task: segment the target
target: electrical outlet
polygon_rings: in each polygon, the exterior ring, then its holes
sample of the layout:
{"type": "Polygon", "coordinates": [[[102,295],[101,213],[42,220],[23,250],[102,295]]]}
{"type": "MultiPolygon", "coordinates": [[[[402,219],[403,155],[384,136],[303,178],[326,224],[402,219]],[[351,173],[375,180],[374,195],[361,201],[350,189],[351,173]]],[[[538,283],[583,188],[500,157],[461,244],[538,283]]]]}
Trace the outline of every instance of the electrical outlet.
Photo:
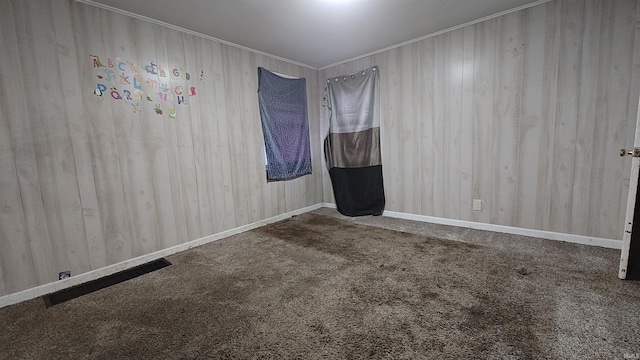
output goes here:
{"type": "Polygon", "coordinates": [[[71,271],[62,271],[64,272],[59,272],[59,280],[65,279],[66,278],[70,278],[71,276],[71,271]]]}
{"type": "Polygon", "coordinates": [[[482,209],[482,200],[480,199],[473,199],[473,210],[476,211],[481,211],[482,209]]]}

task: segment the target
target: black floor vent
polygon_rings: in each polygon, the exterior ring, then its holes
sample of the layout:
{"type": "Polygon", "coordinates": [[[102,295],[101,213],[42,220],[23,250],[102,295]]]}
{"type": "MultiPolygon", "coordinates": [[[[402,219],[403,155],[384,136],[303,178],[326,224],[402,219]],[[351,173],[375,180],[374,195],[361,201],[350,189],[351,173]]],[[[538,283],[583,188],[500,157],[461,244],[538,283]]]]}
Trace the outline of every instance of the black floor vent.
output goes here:
{"type": "Polygon", "coordinates": [[[172,264],[166,259],[162,258],[126,270],[91,281],[65,289],[43,296],[44,301],[47,308],[55,305],[81,296],[116,284],[139,276],[165,267],[172,264]]]}

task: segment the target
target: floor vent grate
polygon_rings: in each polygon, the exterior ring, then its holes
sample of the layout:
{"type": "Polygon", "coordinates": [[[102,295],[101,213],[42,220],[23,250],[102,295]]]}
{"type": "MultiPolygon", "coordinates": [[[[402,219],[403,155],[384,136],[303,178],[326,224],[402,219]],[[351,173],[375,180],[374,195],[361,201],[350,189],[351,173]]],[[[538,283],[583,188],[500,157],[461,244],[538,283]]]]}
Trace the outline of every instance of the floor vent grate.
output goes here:
{"type": "Polygon", "coordinates": [[[122,271],[94,280],[52,293],[43,296],[44,301],[47,308],[58,304],[90,293],[116,284],[165,267],[172,264],[166,259],[162,258],[122,271]]]}

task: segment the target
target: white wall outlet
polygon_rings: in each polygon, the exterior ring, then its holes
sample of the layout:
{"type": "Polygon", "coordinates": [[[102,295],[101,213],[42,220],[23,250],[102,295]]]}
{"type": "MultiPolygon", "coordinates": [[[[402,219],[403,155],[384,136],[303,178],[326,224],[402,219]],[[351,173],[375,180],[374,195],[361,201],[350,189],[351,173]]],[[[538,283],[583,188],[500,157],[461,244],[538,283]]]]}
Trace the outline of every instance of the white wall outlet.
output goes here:
{"type": "Polygon", "coordinates": [[[480,199],[473,199],[472,206],[474,211],[481,211],[482,209],[482,200],[480,199]]]}

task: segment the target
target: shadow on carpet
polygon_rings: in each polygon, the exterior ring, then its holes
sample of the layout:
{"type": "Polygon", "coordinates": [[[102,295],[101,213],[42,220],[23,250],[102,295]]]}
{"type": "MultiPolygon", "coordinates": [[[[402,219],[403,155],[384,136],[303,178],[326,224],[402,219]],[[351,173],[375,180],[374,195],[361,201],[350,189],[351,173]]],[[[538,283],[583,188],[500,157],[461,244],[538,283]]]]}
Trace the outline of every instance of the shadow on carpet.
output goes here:
{"type": "Polygon", "coordinates": [[[46,309],[41,298],[0,309],[0,359],[85,358],[110,359],[133,358],[139,359],[272,358],[300,359],[339,358],[435,359],[452,358],[540,359],[619,358],[640,353],[640,288],[637,283],[620,281],[616,277],[618,251],[540,240],[524,252],[495,240],[490,243],[457,242],[364,225],[331,216],[308,213],[167,257],[173,265],[46,309]]]}

